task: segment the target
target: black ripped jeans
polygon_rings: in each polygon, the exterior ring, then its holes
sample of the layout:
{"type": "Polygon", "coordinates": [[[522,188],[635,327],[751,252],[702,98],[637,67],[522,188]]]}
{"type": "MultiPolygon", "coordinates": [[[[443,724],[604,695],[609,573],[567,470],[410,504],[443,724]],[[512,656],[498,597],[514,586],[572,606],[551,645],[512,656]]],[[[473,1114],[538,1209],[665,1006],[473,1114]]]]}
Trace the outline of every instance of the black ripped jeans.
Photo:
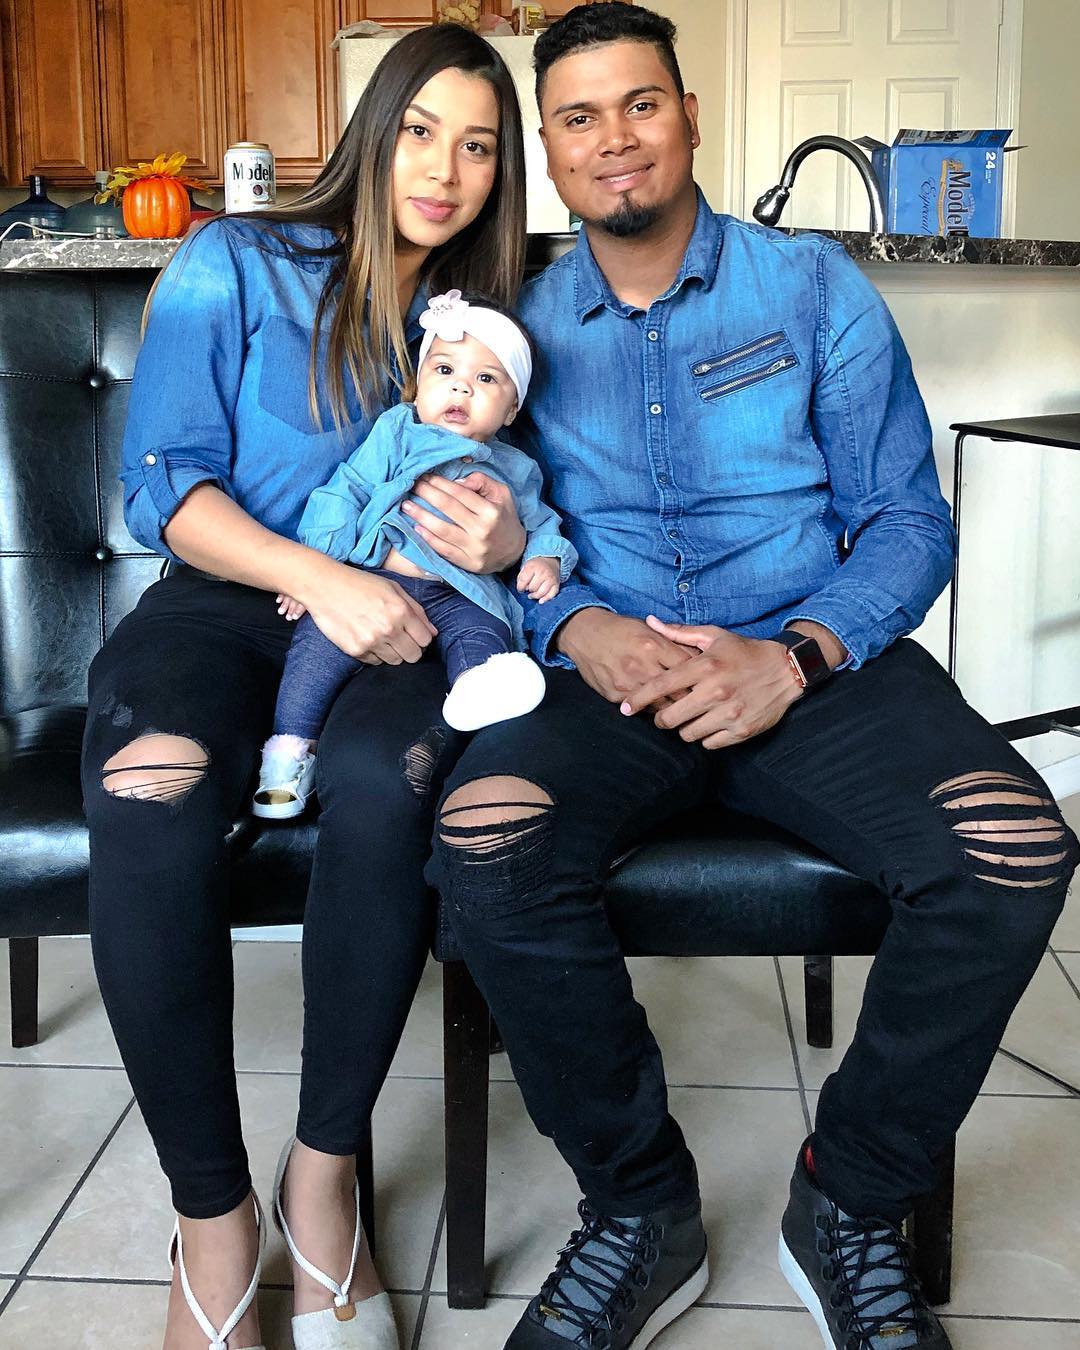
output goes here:
{"type": "MultiPolygon", "coordinates": [[[[83,791],[90,832],[90,905],[94,959],[106,1007],[122,1057],[180,1213],[197,1219],[226,1213],[243,1199],[251,1185],[241,1130],[233,1061],[233,998],[226,835],[246,813],[261,742],[269,734],[277,686],[293,626],[277,615],[272,596],[237,584],[209,580],[185,568],[151,587],[95,658],[90,672],[89,709],[83,759],[83,791]],[[185,791],[166,802],[110,795],[102,786],[102,767],[122,746],[151,731],[186,736],[203,747],[209,762],[185,791]]],[[[355,1152],[392,1059],[426,958],[434,910],[423,879],[439,782],[465,740],[441,721],[446,675],[437,655],[413,665],[372,667],[346,686],[332,709],[320,746],[317,785],[322,812],[303,932],[304,1030],[298,1137],[313,1149],[342,1156],[355,1152]]]]}
{"type": "Polygon", "coordinates": [[[772,731],[734,748],[707,753],[655,728],[649,717],[626,719],[570,672],[551,671],[545,702],[533,715],[479,731],[446,781],[444,801],[468,783],[482,803],[531,802],[540,788],[550,806],[522,805],[497,816],[453,801],[442,809],[430,877],[448,898],[456,936],[497,1021],[532,1118],[572,1166],[585,1195],[602,1213],[630,1216],[689,1199],[697,1191],[693,1161],[668,1107],[661,1058],[601,903],[601,886],[612,861],[650,825],[704,800],[770,820],[817,846],[883,891],[894,914],[871,971],[853,1044],[819,1096],[813,1157],[824,1190],[849,1214],[902,1220],[913,1199],[934,1187],[935,1165],[978,1093],[1011,1012],[1034,972],[1061,909],[1079,851],[1039,775],[963,699],[942,668],[914,642],[904,640],[859,670],[844,672],[794,706],[772,731]],[[526,780],[533,790],[502,786],[486,797],[478,780],[504,775],[526,780]]]}

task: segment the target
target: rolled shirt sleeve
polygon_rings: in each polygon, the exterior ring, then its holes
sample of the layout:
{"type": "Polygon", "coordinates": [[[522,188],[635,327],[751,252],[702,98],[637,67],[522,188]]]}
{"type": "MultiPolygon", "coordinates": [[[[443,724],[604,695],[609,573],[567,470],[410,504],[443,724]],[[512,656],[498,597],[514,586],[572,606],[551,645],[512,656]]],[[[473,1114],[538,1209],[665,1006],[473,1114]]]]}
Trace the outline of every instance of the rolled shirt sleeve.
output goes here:
{"type": "Polygon", "coordinates": [[[240,385],[246,343],[242,273],[226,222],[211,222],[186,239],[160,278],[151,303],[148,324],[135,369],[123,444],[121,478],[125,489],[125,521],[132,536],[146,547],[171,558],[175,557],[164,542],[164,529],[188,493],[198,484],[210,481],[232,496],[231,477],[234,448],[233,418],[240,385]]]}
{"type": "Polygon", "coordinates": [[[802,602],[784,621],[811,620],[831,630],[850,652],[849,666],[856,668],[920,625],[951,576],[956,538],[934,464],[931,429],[903,341],[881,297],[839,245],[824,252],[821,261],[825,307],[820,342],[819,373],[814,385],[810,414],[815,439],[825,459],[837,513],[846,526],[851,552],[826,586],[802,602]]]}

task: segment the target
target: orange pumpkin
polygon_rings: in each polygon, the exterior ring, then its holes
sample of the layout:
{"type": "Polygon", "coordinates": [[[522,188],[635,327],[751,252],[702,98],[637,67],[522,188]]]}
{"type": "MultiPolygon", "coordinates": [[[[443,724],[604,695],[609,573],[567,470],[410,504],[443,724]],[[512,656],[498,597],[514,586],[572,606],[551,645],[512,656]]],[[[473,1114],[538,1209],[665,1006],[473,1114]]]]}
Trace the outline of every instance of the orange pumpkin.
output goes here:
{"type": "Polygon", "coordinates": [[[130,182],[124,189],[122,199],[122,211],[124,223],[130,235],[139,238],[174,238],[183,235],[190,222],[190,202],[186,188],[173,177],[150,176],[130,182]]]}

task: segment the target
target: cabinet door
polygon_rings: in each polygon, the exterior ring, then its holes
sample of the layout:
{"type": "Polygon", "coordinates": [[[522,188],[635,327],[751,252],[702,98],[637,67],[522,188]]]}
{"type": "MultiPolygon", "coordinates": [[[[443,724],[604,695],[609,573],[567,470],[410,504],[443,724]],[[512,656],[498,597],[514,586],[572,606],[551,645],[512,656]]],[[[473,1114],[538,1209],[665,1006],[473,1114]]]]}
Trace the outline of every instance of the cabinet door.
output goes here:
{"type": "Polygon", "coordinates": [[[416,26],[434,22],[436,17],[436,0],[347,0],[347,8],[350,12],[349,22],[365,18],[390,26],[416,26]]]}
{"type": "Polygon", "coordinates": [[[101,165],[102,151],[98,93],[98,69],[94,0],[7,0],[0,10],[4,18],[7,86],[10,114],[10,163],[4,163],[10,184],[18,185],[31,173],[43,174],[53,184],[85,184],[101,165]]]}
{"type": "Polygon", "coordinates": [[[227,141],[252,141],[268,143],[275,156],[277,182],[284,184],[310,184],[324,165],[337,139],[336,53],[329,48],[338,26],[339,0],[225,0],[227,141]]]}
{"type": "Polygon", "coordinates": [[[149,4],[144,0],[99,0],[102,6],[106,143],[111,164],[129,164],[178,151],[188,156],[185,172],[221,182],[224,130],[224,76],[218,5],[212,0],[178,0],[149,4]]]}

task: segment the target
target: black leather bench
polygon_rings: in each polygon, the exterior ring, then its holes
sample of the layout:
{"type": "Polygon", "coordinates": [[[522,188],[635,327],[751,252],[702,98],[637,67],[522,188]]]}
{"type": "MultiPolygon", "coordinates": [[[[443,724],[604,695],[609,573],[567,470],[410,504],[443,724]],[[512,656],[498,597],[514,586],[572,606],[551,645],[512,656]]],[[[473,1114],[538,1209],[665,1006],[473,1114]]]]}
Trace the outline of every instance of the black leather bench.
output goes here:
{"type": "MultiPolygon", "coordinates": [[[[36,1041],[38,937],[87,932],[87,835],[81,808],[78,761],[84,715],[86,670],[94,653],[160,570],[161,560],[136,544],[125,530],[118,476],[121,439],[145,298],[153,271],[0,272],[0,936],[9,938],[13,1044],[36,1041]]],[[[809,1040],[822,1046],[831,1043],[831,955],[875,952],[888,923],[888,906],[877,892],[791,837],[745,819],[701,813],[679,819],[623,860],[612,876],[606,899],[627,953],[679,955],[794,954],[806,957],[809,1040]]],[[[482,1301],[488,1016],[440,918],[435,953],[445,964],[449,1295],[452,1305],[470,1306],[482,1301]]],[[[301,921],[316,825],[276,826],[244,817],[232,831],[234,923],[263,925],[301,921]]],[[[933,1302],[948,1299],[951,1233],[951,1157],[938,1192],[916,1211],[921,1274],[933,1302]]]]}

